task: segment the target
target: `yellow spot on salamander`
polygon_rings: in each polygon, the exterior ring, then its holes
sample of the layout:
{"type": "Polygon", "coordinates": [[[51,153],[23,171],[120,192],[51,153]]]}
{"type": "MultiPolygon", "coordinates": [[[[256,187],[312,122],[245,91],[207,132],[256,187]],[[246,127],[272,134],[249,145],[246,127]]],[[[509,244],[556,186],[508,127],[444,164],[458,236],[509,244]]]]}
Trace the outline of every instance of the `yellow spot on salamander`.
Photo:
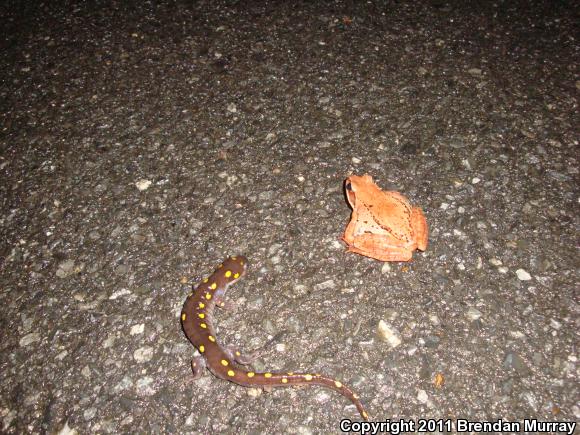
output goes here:
{"type": "Polygon", "coordinates": [[[214,290],[217,288],[217,284],[215,282],[211,284],[210,287],[213,291],[214,290]]]}
{"type": "Polygon", "coordinates": [[[200,345],[199,348],[200,353],[202,353],[206,350],[205,349],[204,345],[200,345]]]}
{"type": "Polygon", "coordinates": [[[215,342],[217,340],[211,335],[209,335],[208,338],[211,342],[215,342]]]}
{"type": "Polygon", "coordinates": [[[281,382],[283,383],[287,383],[288,381],[288,379],[286,378],[282,378],[281,382]]]}
{"type": "Polygon", "coordinates": [[[235,261],[236,259],[237,261],[237,257],[235,256],[231,257],[231,259],[235,261]]]}
{"type": "Polygon", "coordinates": [[[235,351],[235,355],[237,356],[241,356],[241,353],[239,351],[235,351]]]}
{"type": "Polygon", "coordinates": [[[272,373],[265,373],[264,376],[266,378],[270,378],[272,377],[272,373]]]}
{"type": "Polygon", "coordinates": [[[339,381],[334,381],[334,383],[337,388],[341,388],[342,387],[342,383],[339,381]]]}
{"type": "Polygon", "coordinates": [[[310,374],[306,374],[305,376],[304,374],[304,379],[307,381],[311,381],[313,378],[314,377],[310,374]]]}
{"type": "Polygon", "coordinates": [[[219,269],[223,267],[223,263],[221,264],[217,267],[219,269]]]}
{"type": "Polygon", "coordinates": [[[205,304],[203,302],[199,302],[199,308],[201,309],[205,308],[205,304]]]}
{"type": "Polygon", "coordinates": [[[240,261],[240,265],[244,266],[242,265],[244,265],[244,261],[240,261]]]}
{"type": "Polygon", "coordinates": [[[366,411],[363,411],[362,414],[363,418],[368,419],[368,415],[366,411]]]}
{"type": "Polygon", "coordinates": [[[199,318],[203,319],[205,318],[205,314],[203,313],[198,313],[199,318]]]}
{"type": "Polygon", "coordinates": [[[289,372],[287,373],[289,376],[293,376],[294,374],[294,372],[289,372]]]}
{"type": "Polygon", "coordinates": [[[223,359],[222,358],[221,363],[223,366],[228,366],[228,364],[229,364],[227,360],[223,359]]]}
{"type": "Polygon", "coordinates": [[[209,292],[207,293],[206,293],[205,297],[208,301],[209,300],[213,297],[212,296],[209,292]]]}
{"type": "Polygon", "coordinates": [[[360,397],[355,393],[353,393],[354,400],[355,399],[357,399],[357,401],[360,397]]]}
{"type": "Polygon", "coordinates": [[[247,375],[247,377],[251,378],[255,376],[255,373],[253,372],[248,372],[247,375]]]}
{"type": "Polygon", "coordinates": [[[225,273],[225,277],[228,278],[230,278],[232,276],[232,272],[229,270],[228,269],[225,273]]]}
{"type": "Polygon", "coordinates": [[[236,373],[232,370],[230,370],[226,373],[230,376],[234,376],[235,374],[236,373]]]}
{"type": "Polygon", "coordinates": [[[239,278],[240,274],[239,273],[235,273],[234,276],[235,279],[239,278]]]}
{"type": "Polygon", "coordinates": [[[186,319],[186,314],[184,313],[182,313],[181,318],[182,321],[185,321],[186,319]]]}
{"type": "Polygon", "coordinates": [[[209,280],[209,278],[204,278],[203,281],[203,283],[207,283],[209,280]]]}
{"type": "Polygon", "coordinates": [[[204,323],[201,323],[200,326],[201,328],[206,329],[207,327],[208,326],[204,323]]]}

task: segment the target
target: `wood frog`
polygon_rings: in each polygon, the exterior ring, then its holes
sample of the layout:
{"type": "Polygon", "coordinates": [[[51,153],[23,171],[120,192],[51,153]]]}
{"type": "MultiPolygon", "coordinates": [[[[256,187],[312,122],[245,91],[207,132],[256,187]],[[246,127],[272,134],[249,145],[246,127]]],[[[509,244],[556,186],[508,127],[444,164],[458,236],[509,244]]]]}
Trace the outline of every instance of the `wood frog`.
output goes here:
{"type": "Polygon", "coordinates": [[[350,221],[347,226],[342,238],[348,245],[348,251],[383,261],[410,261],[415,250],[425,251],[428,244],[428,229],[425,217],[421,209],[417,207],[412,207],[407,198],[398,192],[392,191],[382,191],[373,181],[371,176],[366,174],[361,176],[352,175],[346,179],[345,184],[346,197],[353,210],[350,221]]]}

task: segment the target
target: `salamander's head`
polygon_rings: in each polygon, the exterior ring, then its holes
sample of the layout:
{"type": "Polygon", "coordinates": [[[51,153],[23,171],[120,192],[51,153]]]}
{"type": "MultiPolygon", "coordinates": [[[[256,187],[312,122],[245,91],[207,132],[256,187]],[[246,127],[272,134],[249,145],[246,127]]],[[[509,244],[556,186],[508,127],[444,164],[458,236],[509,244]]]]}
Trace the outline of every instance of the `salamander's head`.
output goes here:
{"type": "Polygon", "coordinates": [[[246,257],[241,255],[229,257],[223,262],[223,266],[224,270],[230,270],[232,275],[236,280],[244,274],[248,265],[248,261],[246,257]]]}

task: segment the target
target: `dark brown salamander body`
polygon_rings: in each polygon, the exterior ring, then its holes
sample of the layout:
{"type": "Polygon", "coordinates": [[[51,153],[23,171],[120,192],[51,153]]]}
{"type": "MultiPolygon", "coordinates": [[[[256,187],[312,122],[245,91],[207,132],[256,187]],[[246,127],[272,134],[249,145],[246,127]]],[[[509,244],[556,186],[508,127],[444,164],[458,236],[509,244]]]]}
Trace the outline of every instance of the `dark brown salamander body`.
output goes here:
{"type": "Polygon", "coordinates": [[[224,306],[223,298],[228,286],[237,281],[245,272],[247,265],[247,260],[243,255],[226,259],[210,277],[205,279],[186,300],[181,315],[182,326],[187,337],[202,355],[191,361],[195,379],[200,377],[205,366],[216,376],[243,386],[280,386],[303,385],[320,385],[333,389],[349,399],[354,403],[363,419],[368,420],[368,415],[356,394],[341,382],[318,374],[298,373],[274,373],[268,372],[260,373],[243,369],[239,364],[248,364],[247,360],[242,357],[240,353],[230,348],[223,348],[218,344],[212,324],[212,313],[215,305],[224,306]]]}

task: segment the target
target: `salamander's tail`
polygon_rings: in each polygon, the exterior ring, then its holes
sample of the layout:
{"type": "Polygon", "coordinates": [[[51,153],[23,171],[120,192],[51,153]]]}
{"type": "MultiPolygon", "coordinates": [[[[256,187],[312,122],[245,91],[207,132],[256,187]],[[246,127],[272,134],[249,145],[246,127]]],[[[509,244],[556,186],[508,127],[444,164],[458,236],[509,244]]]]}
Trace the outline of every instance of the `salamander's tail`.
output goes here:
{"type": "Polygon", "coordinates": [[[361,402],[358,395],[340,381],[318,374],[294,373],[290,372],[286,373],[272,373],[268,372],[264,373],[249,372],[237,370],[234,376],[225,376],[224,378],[241,385],[250,386],[286,386],[309,385],[318,385],[333,389],[350,400],[356,407],[362,418],[368,421],[370,417],[361,402]]]}

